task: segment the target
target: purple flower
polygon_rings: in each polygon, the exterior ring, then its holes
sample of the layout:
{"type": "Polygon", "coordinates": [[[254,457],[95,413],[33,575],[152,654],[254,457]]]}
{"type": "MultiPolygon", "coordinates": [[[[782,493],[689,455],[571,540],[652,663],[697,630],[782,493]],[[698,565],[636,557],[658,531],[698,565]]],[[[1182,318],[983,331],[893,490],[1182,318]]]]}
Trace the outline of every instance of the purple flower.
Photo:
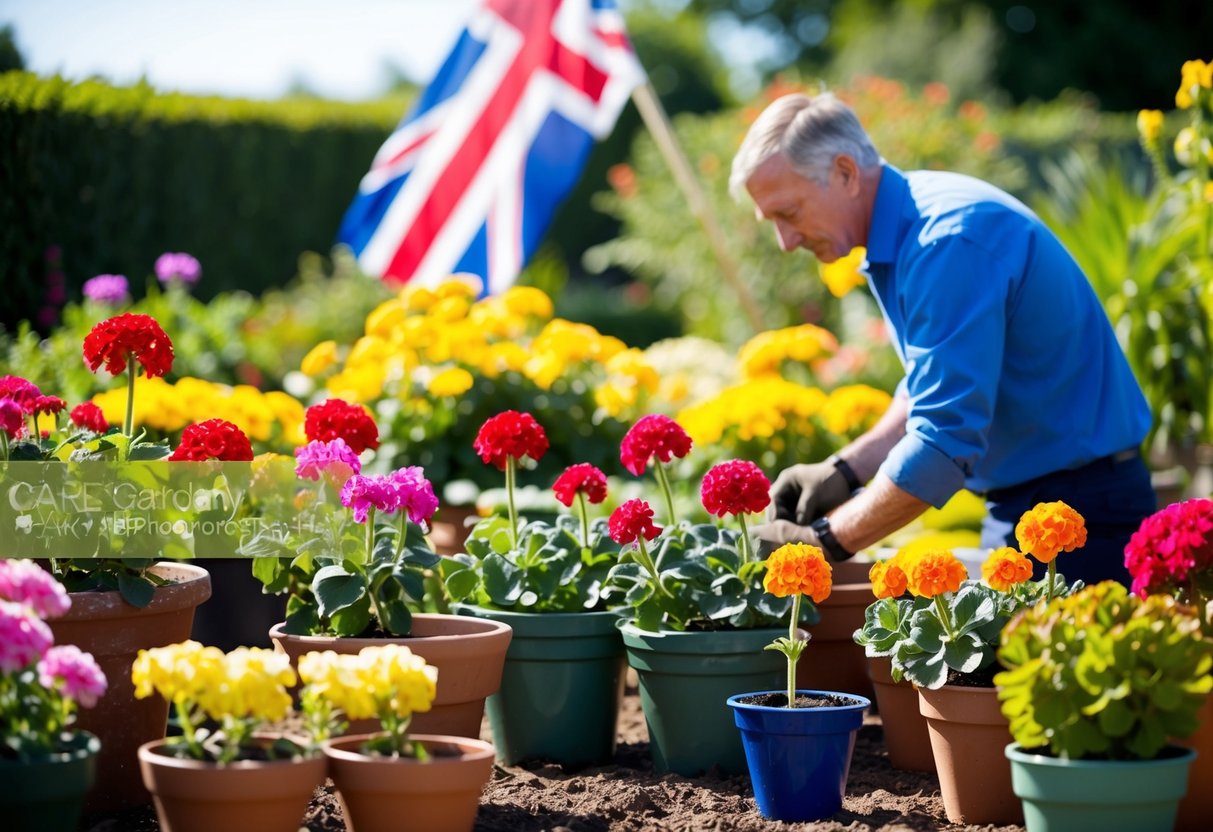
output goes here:
{"type": "Polygon", "coordinates": [[[4,431],[11,438],[17,438],[21,435],[24,425],[24,412],[20,404],[11,398],[0,398],[0,430],[4,431]]]}
{"type": "Polygon", "coordinates": [[[188,286],[195,283],[201,278],[201,269],[199,261],[189,254],[178,252],[166,252],[159,256],[155,263],[155,272],[161,283],[167,284],[177,279],[188,286]]]}
{"type": "Polygon", "coordinates": [[[39,684],[48,689],[59,690],[62,695],[84,707],[92,707],[107,689],[107,679],[92,655],[82,651],[75,645],[52,646],[37,665],[39,684]]]}
{"type": "Polygon", "coordinates": [[[358,474],[350,477],[343,486],[340,497],[342,505],[353,510],[354,520],[359,523],[367,522],[368,513],[371,507],[386,513],[394,512],[400,506],[396,495],[397,487],[384,476],[365,476],[358,474]]]}
{"type": "Polygon", "coordinates": [[[322,475],[335,486],[343,486],[352,475],[359,474],[361,470],[361,463],[359,457],[341,437],[326,442],[318,440],[311,441],[307,445],[294,449],[297,460],[296,475],[301,478],[318,482],[322,475]]]}
{"type": "Polygon", "coordinates": [[[440,505],[431,483],[425,478],[423,468],[415,466],[397,469],[386,477],[395,486],[397,493],[397,509],[406,511],[411,522],[420,525],[429,521],[440,505]]]}
{"type": "Polygon", "coordinates": [[[72,603],[64,587],[49,573],[30,560],[0,560],[0,599],[26,605],[42,618],[56,618],[67,612],[72,603]]]}
{"type": "Polygon", "coordinates": [[[0,600],[0,672],[11,673],[22,669],[43,656],[53,643],[53,635],[47,624],[25,605],[9,601],[0,600]]]}
{"type": "Polygon", "coordinates": [[[129,287],[127,278],[122,275],[103,274],[94,277],[85,282],[83,286],[83,293],[86,298],[98,303],[116,305],[125,303],[129,298],[129,287]]]}

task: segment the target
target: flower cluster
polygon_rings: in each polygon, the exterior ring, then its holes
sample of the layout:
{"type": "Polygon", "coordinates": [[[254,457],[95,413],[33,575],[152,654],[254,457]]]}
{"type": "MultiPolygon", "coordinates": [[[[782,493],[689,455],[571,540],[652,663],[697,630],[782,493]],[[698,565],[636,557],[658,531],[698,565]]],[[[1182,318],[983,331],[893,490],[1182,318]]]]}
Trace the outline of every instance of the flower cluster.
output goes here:
{"type": "Polygon", "coordinates": [[[821,603],[829,597],[832,589],[832,569],[819,547],[798,543],[790,543],[777,548],[767,559],[763,584],[766,591],[777,597],[788,597],[799,594],[808,596],[816,603],[821,603]]]}
{"type": "Polygon", "coordinates": [[[39,759],[60,749],[65,731],[73,724],[77,707],[92,707],[105,692],[107,680],[94,658],[74,645],[54,645],[53,633],[44,620],[61,616],[69,610],[71,601],[61,584],[32,560],[0,560],[0,748],[26,762],[39,759]]]}
{"type": "Polygon", "coordinates": [[[603,503],[607,495],[607,482],[605,474],[598,468],[588,463],[579,463],[568,467],[551,486],[559,503],[571,508],[575,500],[581,495],[591,504],[603,503]]]}
{"type": "Polygon", "coordinates": [[[229,461],[251,461],[254,456],[249,439],[237,426],[225,420],[216,418],[206,420],[200,423],[187,426],[183,432],[181,442],[169,457],[169,461],[204,461],[208,460],[229,461]]]}
{"type": "Polygon", "coordinates": [[[855,288],[866,284],[866,275],[860,270],[866,261],[866,247],[855,247],[847,254],[832,263],[824,263],[819,265],[819,275],[829,291],[834,297],[841,298],[855,288]]]}
{"type": "Polygon", "coordinates": [[[173,705],[183,733],[168,740],[166,747],[180,756],[226,764],[248,758],[255,744],[254,732],[286,717],[292,701],[287,689],[295,684],[296,678],[287,655],[269,649],[241,647],[227,653],[191,640],[156,648],[140,650],[132,666],[131,677],[137,699],[158,695],[173,705]],[[220,723],[222,729],[212,733],[205,725],[207,719],[220,723]]]}
{"type": "Polygon", "coordinates": [[[137,361],[148,378],[163,376],[170,370],[173,362],[173,347],[171,341],[157,322],[148,315],[127,313],[100,322],[86,336],[83,345],[84,360],[90,370],[95,371],[103,366],[112,375],[118,375],[128,370],[128,363],[137,361]]]}
{"type": "Polygon", "coordinates": [[[617,544],[626,545],[645,540],[651,541],[661,534],[662,529],[653,523],[654,514],[650,505],[642,499],[631,499],[620,505],[611,515],[609,521],[609,534],[617,544]]]}
{"type": "Polygon", "coordinates": [[[323,477],[337,487],[343,486],[350,477],[361,472],[361,463],[360,458],[341,437],[326,441],[315,440],[295,449],[296,465],[296,477],[317,482],[323,477]]]}
{"type": "Polygon", "coordinates": [[[804,324],[799,326],[763,332],[750,339],[741,349],[738,356],[738,363],[744,379],[753,379],[769,376],[782,376],[785,363],[807,365],[833,354],[838,348],[838,342],[834,335],[827,330],[811,324],[804,324]]]}
{"type": "Polygon", "coordinates": [[[747,513],[758,513],[764,511],[770,503],[770,481],[757,465],[747,460],[733,460],[716,465],[708,471],[701,484],[701,498],[704,508],[712,515],[721,517],[726,514],[739,515],[747,513]]]}
{"type": "Polygon", "coordinates": [[[198,282],[201,276],[201,266],[198,260],[188,253],[175,252],[165,252],[156,259],[154,266],[154,270],[158,280],[164,284],[168,284],[179,281],[183,284],[192,285],[198,282]]]}
{"type": "Polygon", "coordinates": [[[96,303],[117,306],[126,302],[130,299],[128,279],[122,275],[102,274],[87,280],[82,287],[82,291],[85,298],[96,303]]]}
{"type": "Polygon", "coordinates": [[[307,408],[305,415],[304,432],[308,441],[327,441],[341,437],[355,453],[361,454],[364,450],[379,448],[379,432],[373,417],[364,406],[349,403],[341,399],[333,398],[307,408]]]}
{"type": "Polygon", "coordinates": [[[1143,597],[1155,593],[1178,593],[1191,603],[1199,604],[1213,593],[1213,586],[1208,585],[1213,578],[1213,500],[1200,498],[1173,504],[1146,518],[1132,536],[1125,550],[1125,564],[1132,577],[1132,591],[1143,597]]]}
{"type": "Polygon", "coordinates": [[[411,522],[420,525],[428,523],[440,505],[431,484],[425,477],[422,469],[415,466],[402,468],[385,475],[366,475],[356,474],[349,477],[342,488],[340,498],[343,506],[352,509],[355,522],[368,523],[368,515],[372,509],[388,514],[404,512],[411,522]]]}
{"type": "Polygon", "coordinates": [[[548,450],[549,444],[545,431],[530,414],[507,410],[489,419],[481,427],[472,446],[483,461],[505,472],[509,459],[518,462],[525,457],[538,462],[548,450]]]}
{"type": "Polygon", "coordinates": [[[1033,571],[1031,563],[1025,555],[1011,547],[1001,547],[992,551],[981,567],[983,581],[992,588],[1001,592],[1005,592],[1031,579],[1033,571]]]}
{"type": "Polygon", "coordinates": [[[1072,551],[1085,545],[1087,534],[1083,518],[1072,508],[1062,501],[1038,504],[1022,516],[1015,529],[1016,537],[1023,551],[1030,554],[1042,563],[1051,563],[1059,553],[1072,551]]]}

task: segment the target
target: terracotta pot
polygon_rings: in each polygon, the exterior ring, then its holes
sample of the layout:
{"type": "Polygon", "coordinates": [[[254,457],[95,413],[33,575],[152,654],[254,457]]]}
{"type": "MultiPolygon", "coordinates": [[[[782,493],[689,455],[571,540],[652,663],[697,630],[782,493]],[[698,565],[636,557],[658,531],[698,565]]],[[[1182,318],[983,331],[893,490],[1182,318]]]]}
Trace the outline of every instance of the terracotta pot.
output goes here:
{"type": "Polygon", "coordinates": [[[860,695],[870,700],[873,696],[873,687],[867,671],[867,659],[863,647],[854,642],[853,633],[863,626],[866,608],[874,601],[871,582],[834,584],[829,598],[817,605],[820,616],[819,623],[809,627],[810,641],[797,666],[797,688],[829,690],[860,695]]]}
{"type": "Polygon", "coordinates": [[[106,693],[92,709],[80,709],[75,727],[95,734],[101,741],[96,784],[85,801],[86,814],[147,804],[152,799],[142,784],[136,752],[143,743],[164,737],[169,704],[159,696],[136,700],[130,670],[138,651],[189,639],[196,608],[212,595],[208,572],[194,565],[165,562],[151,567],[154,574],[173,582],[157,588],[153,600],[146,608],[136,608],[127,603],[117,591],[71,593],[72,606],[65,616],[48,621],[57,644],[73,644],[94,656],[109,681],[106,693]]]}
{"type": "MultiPolygon", "coordinates": [[[[512,628],[500,622],[463,616],[439,614],[414,614],[412,636],[388,639],[317,636],[298,636],[285,633],[281,623],[270,629],[270,636],[277,648],[288,654],[293,665],[303,653],[330,650],[342,654],[357,654],[363,647],[393,643],[404,645],[438,669],[437,695],[430,712],[415,714],[409,727],[418,732],[479,738],[485,699],[499,689],[506,653],[512,637],[512,628]]],[[[354,720],[348,729],[350,733],[365,733],[378,727],[377,720],[354,720]]]]}
{"type": "Polygon", "coordinates": [[[430,538],[434,550],[438,555],[450,556],[464,551],[464,544],[472,528],[480,518],[475,505],[471,506],[445,506],[441,507],[432,524],[430,538]]]}
{"type": "Polygon", "coordinates": [[[153,795],[160,827],[165,832],[212,832],[216,830],[256,829],[260,832],[297,832],[315,788],[325,782],[327,760],[323,755],[297,760],[265,761],[239,761],[223,766],[208,762],[177,758],[163,752],[164,739],[143,744],[137,751],[144,784],[153,795]]]}
{"type": "Polygon", "coordinates": [[[868,657],[868,674],[873,684],[883,731],[884,740],[891,765],[901,770],[935,772],[935,765],[926,718],[920,712],[918,690],[908,681],[894,682],[891,673],[891,660],[887,657],[868,657]]]}
{"type": "Polygon", "coordinates": [[[1195,749],[1198,754],[1189,771],[1189,786],[1186,796],[1181,799],[1175,828],[1181,832],[1205,832],[1213,828],[1213,787],[1213,695],[1208,695],[1199,714],[1200,726],[1190,737],[1174,740],[1179,744],[1195,749]]]}
{"type": "Polygon", "coordinates": [[[995,688],[966,687],[946,685],[936,690],[918,689],[920,711],[927,720],[932,749],[948,820],[954,823],[979,824],[1023,824],[1022,803],[1012,790],[1010,762],[1003,751],[1012,740],[1007,719],[1002,715],[995,688]]]}
{"type": "Polygon", "coordinates": [[[329,761],[329,774],[337,788],[349,832],[399,832],[407,829],[428,832],[470,832],[475,824],[482,790],[491,775],[495,752],[491,744],[475,739],[451,736],[410,734],[410,738],[421,741],[431,756],[429,761],[422,763],[412,759],[364,755],[356,749],[372,735],[354,735],[331,740],[324,744],[324,752],[329,761]]]}

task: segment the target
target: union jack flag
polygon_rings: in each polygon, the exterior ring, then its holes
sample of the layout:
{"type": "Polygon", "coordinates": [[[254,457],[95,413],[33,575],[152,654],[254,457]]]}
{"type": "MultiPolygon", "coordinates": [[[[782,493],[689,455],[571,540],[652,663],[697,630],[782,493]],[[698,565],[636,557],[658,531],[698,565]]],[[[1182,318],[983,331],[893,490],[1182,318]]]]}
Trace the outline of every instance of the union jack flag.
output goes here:
{"type": "Polygon", "coordinates": [[[343,220],[337,239],[351,246],[365,272],[393,280],[432,285],[457,272],[477,274],[490,294],[510,286],[541,240],[555,212],[578,178],[595,141],[609,135],[632,90],[645,80],[644,73],[631,48],[615,0],[486,0],[474,13],[452,51],[419,101],[379,150],[343,220]]]}

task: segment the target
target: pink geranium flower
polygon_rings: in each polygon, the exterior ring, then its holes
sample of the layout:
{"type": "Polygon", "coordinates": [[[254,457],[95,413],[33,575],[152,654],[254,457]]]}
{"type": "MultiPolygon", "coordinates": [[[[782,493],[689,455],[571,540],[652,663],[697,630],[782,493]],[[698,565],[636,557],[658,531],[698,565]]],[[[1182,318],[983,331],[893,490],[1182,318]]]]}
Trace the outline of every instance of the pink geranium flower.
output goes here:
{"type": "Polygon", "coordinates": [[[83,707],[93,707],[107,689],[107,679],[92,655],[82,651],[75,645],[59,645],[49,649],[38,664],[39,683],[46,688],[59,690],[61,694],[83,707]]]}
{"type": "Polygon", "coordinates": [[[297,459],[296,475],[301,478],[318,482],[322,476],[336,487],[343,486],[350,477],[361,472],[361,462],[358,456],[343,438],[338,437],[327,441],[315,440],[295,449],[295,455],[297,459]]]}
{"type": "Polygon", "coordinates": [[[56,618],[67,612],[72,603],[64,587],[49,573],[30,560],[0,560],[0,599],[22,604],[30,608],[41,618],[56,618]]]}
{"type": "Polygon", "coordinates": [[[15,602],[0,600],[0,673],[13,673],[28,666],[43,655],[53,645],[53,636],[49,627],[29,606],[15,602]]]}

